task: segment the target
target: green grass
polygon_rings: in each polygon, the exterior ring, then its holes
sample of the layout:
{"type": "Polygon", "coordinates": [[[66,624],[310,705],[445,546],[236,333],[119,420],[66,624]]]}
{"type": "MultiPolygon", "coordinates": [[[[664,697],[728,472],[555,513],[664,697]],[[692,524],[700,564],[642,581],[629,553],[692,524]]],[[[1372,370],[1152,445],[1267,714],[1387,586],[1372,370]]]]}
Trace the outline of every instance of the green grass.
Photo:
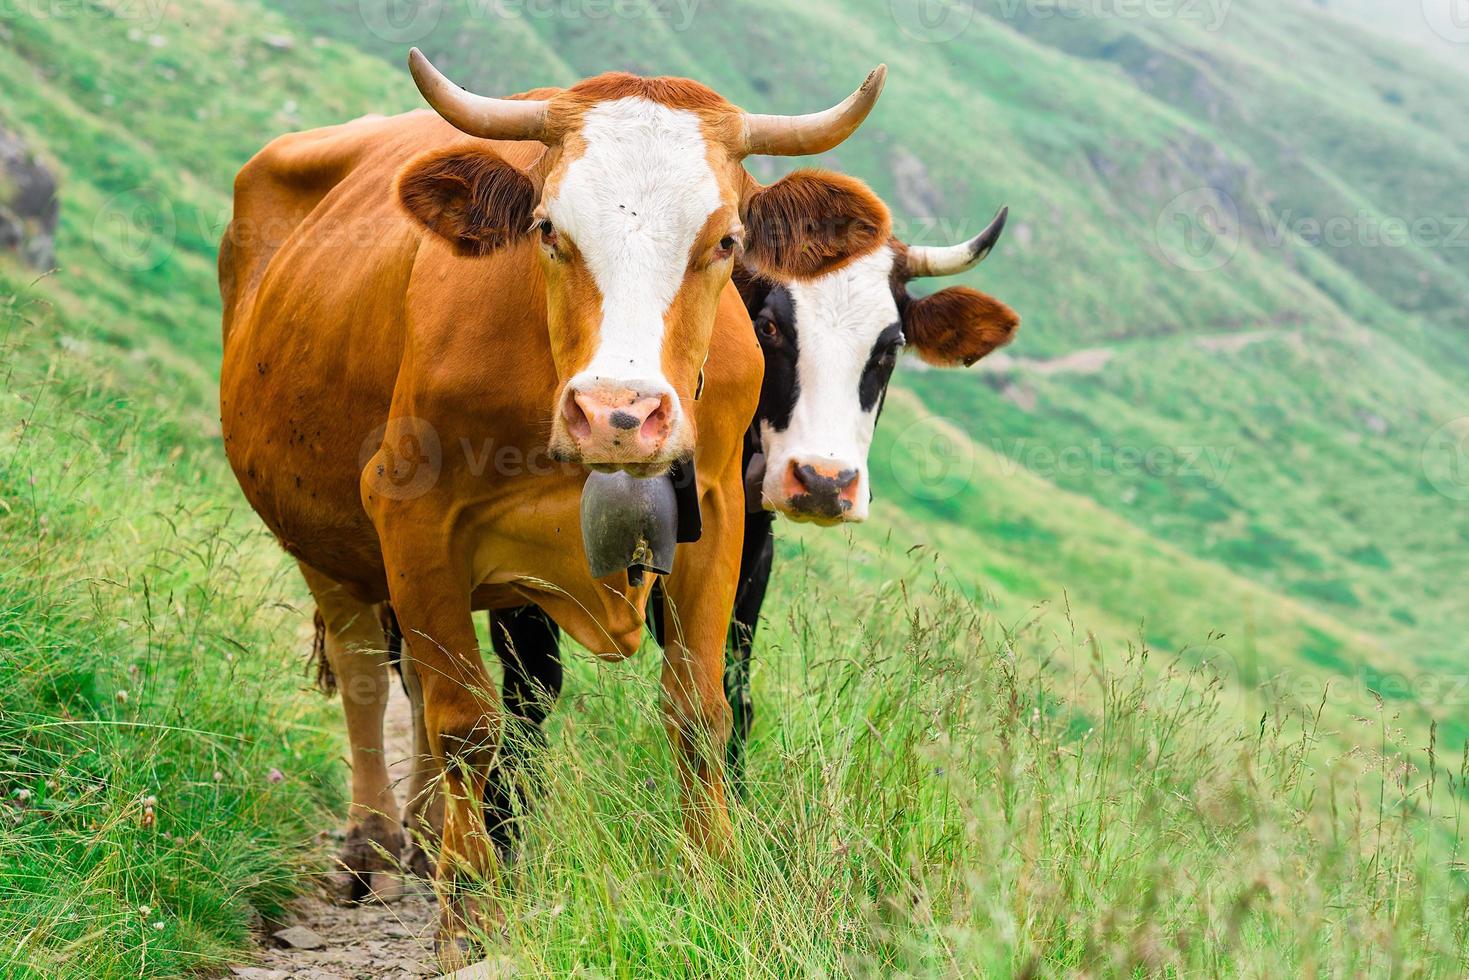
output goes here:
{"type": "Polygon", "coordinates": [[[691,851],[677,832],[673,774],[657,721],[655,657],[618,666],[578,663],[554,723],[542,806],[528,821],[528,840],[512,882],[498,891],[507,915],[509,942],[491,945],[526,976],[1114,976],[1459,975],[1468,965],[1459,849],[1464,761],[1402,756],[1391,708],[1379,708],[1361,725],[1362,750],[1341,754],[1327,748],[1317,714],[1284,702],[1243,723],[1226,702],[1236,693],[1212,671],[1134,644],[1109,649],[1071,623],[1062,609],[1006,624],[989,604],[964,598],[919,558],[901,578],[874,587],[844,579],[838,566],[797,559],[786,571],[804,587],[783,593],[762,640],[756,703],[766,719],[751,748],[751,799],[736,813],[740,842],[733,860],[717,865],[691,851]]]}
{"type": "MultiPolygon", "coordinates": [[[[0,919],[6,976],[177,976],[236,958],[254,913],[274,911],[327,859],[316,836],[341,820],[340,724],[331,705],[304,694],[305,590],[233,486],[218,443],[214,388],[220,350],[213,259],[237,166],[276,133],[419,104],[401,66],[406,43],[419,43],[457,79],[491,93],[571,80],[611,67],[694,75],[756,111],[806,111],[835,99],[879,60],[892,68],[885,99],[859,135],[822,161],[871,180],[916,241],[957,239],[1009,202],[1013,225],[1001,250],[965,281],[1002,295],[1026,317],[1015,356],[1040,359],[1103,346],[1112,357],[1097,374],[902,372],[874,448],[875,519],[857,532],[782,529],[781,564],[758,656],[753,801],[738,816],[743,845],[728,868],[690,855],[677,833],[672,772],[655,712],[655,658],[572,670],[547,762],[549,788],[511,892],[508,953],[530,975],[1005,975],[1464,973],[1465,884],[1458,826],[1464,741],[1462,553],[1469,511],[1436,483],[1423,449],[1439,425],[1469,413],[1462,250],[1432,243],[1317,245],[1275,227],[1285,216],[1454,219],[1469,170],[1463,67],[1380,37],[1303,1],[1236,0],[1218,32],[1183,18],[1044,17],[1045,5],[980,2],[970,28],[944,45],[915,41],[881,0],[700,4],[689,31],[646,20],[486,16],[491,5],[452,0],[429,35],[398,41],[372,32],[371,5],[215,0],[169,5],[156,26],[90,0],[77,17],[30,9],[0,19],[0,124],[24,134],[63,179],[58,273],[39,281],[0,261],[0,919]],[[1187,273],[1167,261],[1169,201],[1201,186],[1228,194],[1243,215],[1239,253],[1221,268],[1187,273]],[[1203,469],[1178,466],[1184,450],[1207,452],[1203,469]]],[[[763,179],[802,161],[750,161],[763,179]]]]}
{"type": "Polygon", "coordinates": [[[5,422],[0,445],[0,788],[0,973],[41,977],[178,976],[233,961],[253,915],[274,913],[302,887],[302,871],[319,865],[318,840],[342,794],[336,770],[337,739],[319,702],[296,693],[306,686],[296,589],[267,536],[217,492],[226,474],[195,406],[175,403],[153,365],[119,352],[62,345],[48,315],[20,294],[0,302],[0,396],[5,422]]]}

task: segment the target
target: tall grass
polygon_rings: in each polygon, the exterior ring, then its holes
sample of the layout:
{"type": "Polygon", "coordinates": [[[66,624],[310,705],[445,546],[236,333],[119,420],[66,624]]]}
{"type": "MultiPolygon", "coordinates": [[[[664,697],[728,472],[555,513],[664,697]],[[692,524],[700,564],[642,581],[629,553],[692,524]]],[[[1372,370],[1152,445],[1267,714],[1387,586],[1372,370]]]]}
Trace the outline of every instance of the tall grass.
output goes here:
{"type": "MultiPolygon", "coordinates": [[[[836,550],[786,550],[778,589],[759,637],[749,799],[734,810],[739,842],[731,860],[715,864],[690,848],[679,831],[676,782],[657,710],[657,650],[620,665],[593,664],[574,653],[517,867],[494,886],[509,923],[491,945],[527,976],[1366,975],[1459,976],[1469,967],[1461,842],[1465,765],[1449,747],[1406,744],[1388,705],[1350,731],[1322,732],[1319,713],[1270,698],[1267,670],[1260,718],[1243,725],[1234,680],[1138,645],[1106,650],[1061,608],[1006,624],[922,553],[886,582],[849,574],[836,550]]],[[[235,498],[196,393],[169,384],[166,367],[135,354],[63,338],[14,297],[0,311],[4,426],[0,468],[0,931],[5,975],[60,977],[181,976],[238,958],[253,915],[273,913],[329,860],[318,836],[341,817],[335,707],[302,693],[300,584],[252,517],[219,504],[235,498]]]]}
{"type": "Polygon", "coordinates": [[[756,674],[760,722],[750,754],[752,793],[735,815],[741,843],[733,860],[717,865],[692,852],[679,835],[675,782],[657,716],[656,655],[617,667],[580,665],[553,727],[542,805],[526,819],[527,843],[517,869],[496,890],[508,913],[508,955],[526,976],[775,976],[1464,975],[1466,887],[1458,860],[1464,769],[1396,745],[1390,715],[1363,724],[1363,749],[1331,757],[1313,714],[1282,703],[1247,728],[1236,721],[1225,680],[1140,647],[1106,652],[1056,611],[1011,628],[920,566],[885,586],[849,591],[837,571],[795,561],[781,571],[800,578],[763,634],[756,674]]]}
{"type": "Polygon", "coordinates": [[[278,598],[289,594],[275,546],[249,521],[219,503],[224,479],[215,443],[192,405],[171,404],[164,367],[123,351],[59,341],[53,325],[37,326],[38,308],[11,293],[0,310],[0,406],[0,825],[0,962],[7,977],[171,977],[230,962],[247,939],[251,917],[274,912],[301,887],[329,806],[340,798],[335,736],[321,728],[322,705],[293,695],[303,685],[298,614],[278,598]]]}

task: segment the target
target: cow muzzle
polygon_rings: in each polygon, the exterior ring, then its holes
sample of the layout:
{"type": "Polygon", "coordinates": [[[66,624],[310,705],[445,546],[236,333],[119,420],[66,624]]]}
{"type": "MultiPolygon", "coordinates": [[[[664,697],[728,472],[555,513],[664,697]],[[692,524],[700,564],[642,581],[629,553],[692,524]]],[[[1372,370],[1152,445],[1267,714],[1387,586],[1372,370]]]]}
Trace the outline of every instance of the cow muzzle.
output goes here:
{"type": "Polygon", "coordinates": [[[784,465],[766,475],[764,493],[768,506],[793,519],[826,525],[865,520],[867,512],[866,501],[861,496],[863,483],[861,466],[827,458],[811,459],[796,457],[787,460],[784,465]]]}
{"type": "Polygon", "coordinates": [[[601,472],[623,471],[640,477],[659,474],[675,461],[690,454],[683,433],[684,427],[677,397],[666,383],[649,381],[632,382],[596,380],[580,383],[574,379],[566,388],[552,433],[553,454],[601,472]]]}

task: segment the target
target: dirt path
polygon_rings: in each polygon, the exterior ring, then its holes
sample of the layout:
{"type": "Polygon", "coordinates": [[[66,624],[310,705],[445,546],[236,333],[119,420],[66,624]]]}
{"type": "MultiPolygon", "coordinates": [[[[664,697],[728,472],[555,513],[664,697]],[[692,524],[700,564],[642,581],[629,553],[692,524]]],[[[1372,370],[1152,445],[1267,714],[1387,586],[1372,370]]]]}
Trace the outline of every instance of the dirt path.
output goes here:
{"type": "MultiPolygon", "coordinates": [[[[409,877],[403,898],[389,905],[339,906],[327,901],[324,896],[307,896],[296,903],[289,919],[268,930],[273,934],[287,927],[303,927],[311,933],[292,933],[307,945],[314,945],[312,935],[322,942],[319,948],[293,948],[267,936],[263,938],[256,962],[231,968],[230,976],[254,980],[406,980],[438,976],[432,938],[437,913],[431,891],[426,883],[409,877]]],[[[395,683],[386,721],[386,742],[391,774],[399,786],[406,782],[407,764],[412,749],[411,720],[407,699],[395,683]]]]}

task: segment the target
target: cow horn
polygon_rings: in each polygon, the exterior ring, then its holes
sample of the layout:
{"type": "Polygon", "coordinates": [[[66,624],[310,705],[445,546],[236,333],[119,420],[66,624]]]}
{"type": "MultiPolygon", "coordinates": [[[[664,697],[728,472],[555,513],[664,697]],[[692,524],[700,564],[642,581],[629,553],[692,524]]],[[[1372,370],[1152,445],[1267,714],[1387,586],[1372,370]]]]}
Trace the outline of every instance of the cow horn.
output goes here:
{"type": "Polygon", "coordinates": [[[409,68],[417,87],[427,102],[448,122],[469,135],[486,139],[507,140],[543,140],[546,133],[548,102],[543,100],[515,100],[486,97],[471,93],[457,86],[436,69],[416,46],[409,54],[409,68]]]}
{"type": "Polygon", "coordinates": [[[745,113],[745,153],[784,156],[807,155],[825,152],[840,144],[860,126],[874,105],[882,90],[887,70],[885,64],[874,69],[859,88],[842,102],[824,111],[803,115],[790,116],[745,113]]]}
{"type": "Polygon", "coordinates": [[[998,241],[1004,228],[1008,215],[1008,207],[1002,207],[988,227],[973,239],[952,246],[908,246],[906,263],[908,278],[948,276],[959,274],[977,265],[985,259],[998,241]]]}

